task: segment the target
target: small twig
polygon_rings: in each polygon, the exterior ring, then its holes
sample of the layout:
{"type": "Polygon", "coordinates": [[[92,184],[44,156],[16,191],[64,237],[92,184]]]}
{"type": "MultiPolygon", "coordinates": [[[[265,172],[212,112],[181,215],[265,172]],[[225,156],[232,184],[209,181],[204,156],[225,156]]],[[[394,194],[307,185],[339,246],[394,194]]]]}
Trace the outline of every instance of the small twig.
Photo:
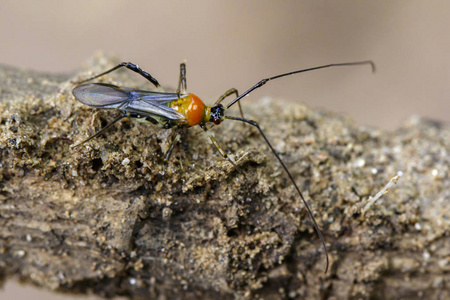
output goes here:
{"type": "Polygon", "coordinates": [[[388,193],[388,189],[397,183],[397,182],[403,174],[403,172],[402,171],[398,171],[396,176],[393,177],[373,198],[371,196],[368,201],[368,202],[364,207],[362,211],[363,216],[375,202],[377,200],[382,196],[388,193]]]}

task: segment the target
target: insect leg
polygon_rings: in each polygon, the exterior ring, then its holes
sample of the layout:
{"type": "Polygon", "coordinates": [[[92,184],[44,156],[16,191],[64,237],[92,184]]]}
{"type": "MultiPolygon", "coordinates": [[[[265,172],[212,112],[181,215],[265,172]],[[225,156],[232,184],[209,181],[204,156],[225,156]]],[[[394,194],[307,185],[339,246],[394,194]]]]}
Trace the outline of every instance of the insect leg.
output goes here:
{"type": "Polygon", "coordinates": [[[183,61],[180,65],[180,70],[179,83],[177,93],[183,95],[185,95],[187,90],[186,70],[186,63],[184,62],[183,61]]]}
{"type": "Polygon", "coordinates": [[[160,85],[157,80],[148,73],[144,71],[137,65],[130,62],[122,62],[116,66],[100,74],[90,78],[77,83],[77,84],[81,84],[86,82],[97,78],[112,72],[122,67],[125,67],[139,74],[151,82],[155,87],[160,88],[160,85]]]}
{"type": "MultiPolygon", "coordinates": [[[[236,95],[236,98],[239,97],[239,93],[238,93],[237,89],[233,88],[231,88],[222,95],[219,98],[215,103],[214,105],[216,105],[220,103],[226,98],[234,94],[236,95]]],[[[244,118],[243,111],[240,102],[238,102],[239,110],[242,118],[244,118]]]]}
{"type": "Polygon", "coordinates": [[[206,133],[209,137],[212,143],[217,149],[224,159],[228,160],[235,168],[237,170],[245,176],[245,174],[243,174],[237,166],[235,162],[228,156],[225,150],[220,146],[215,138],[207,128],[206,125],[202,124],[199,124],[200,126],[206,133]]]}
{"type": "Polygon", "coordinates": [[[329,265],[329,260],[328,253],[323,235],[313,215],[311,210],[304,197],[294,180],[291,174],[283,162],[278,154],[270,143],[257,122],[252,120],[241,118],[229,116],[225,116],[225,118],[238,121],[244,122],[249,124],[257,128],[271,150],[285,171],[301,198],[312,221],[314,228],[317,233],[322,244],[325,252],[326,258],[326,266],[325,273],[327,272],[329,265]]]}
{"type": "Polygon", "coordinates": [[[110,123],[103,128],[99,131],[93,135],[89,137],[80,143],[77,144],[70,147],[73,149],[84,144],[89,141],[97,137],[102,133],[104,132],[110,127],[119,121],[123,118],[129,116],[126,114],[122,114],[117,117],[110,123]]]}
{"type": "Polygon", "coordinates": [[[181,136],[180,135],[180,129],[176,129],[176,133],[175,137],[172,141],[168,150],[164,158],[164,162],[167,162],[169,159],[171,155],[175,145],[179,142],[181,136]]]}

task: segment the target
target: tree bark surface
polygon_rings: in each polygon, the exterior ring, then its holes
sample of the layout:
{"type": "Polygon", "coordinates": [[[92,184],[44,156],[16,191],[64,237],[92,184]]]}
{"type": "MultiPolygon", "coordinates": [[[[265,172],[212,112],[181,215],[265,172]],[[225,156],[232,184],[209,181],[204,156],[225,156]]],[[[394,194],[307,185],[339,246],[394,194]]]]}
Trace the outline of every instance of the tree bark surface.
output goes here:
{"type": "MultiPolygon", "coordinates": [[[[449,173],[450,131],[448,126],[416,117],[409,119],[398,129],[392,132],[361,126],[344,117],[308,108],[300,104],[287,104],[266,100],[254,103],[242,102],[246,117],[257,120],[303,192],[325,237],[330,254],[330,270],[325,274],[325,255],[301,200],[281,167],[255,128],[229,120],[211,129],[222,146],[236,162],[240,172],[221,157],[200,128],[185,129],[169,160],[163,161],[174,134],[171,130],[162,130],[150,125],[123,120],[99,137],[73,150],[69,145],[79,142],[103,127],[117,115],[116,111],[94,109],[81,104],[70,94],[75,82],[112,67],[116,62],[100,55],[92,59],[80,74],[43,74],[2,66],[0,72],[0,271],[3,280],[13,277],[53,290],[74,293],[91,293],[108,297],[123,295],[134,298],[185,299],[233,298],[364,299],[450,299],[450,204],[450,184],[449,173]],[[363,208],[399,171],[404,175],[364,215],[363,208]]],[[[149,88],[149,84],[127,71],[120,71],[103,77],[102,81],[122,86],[149,88]]],[[[233,108],[226,113],[237,116],[239,112],[233,108]]],[[[203,100],[209,105],[216,100],[203,100]]]]}

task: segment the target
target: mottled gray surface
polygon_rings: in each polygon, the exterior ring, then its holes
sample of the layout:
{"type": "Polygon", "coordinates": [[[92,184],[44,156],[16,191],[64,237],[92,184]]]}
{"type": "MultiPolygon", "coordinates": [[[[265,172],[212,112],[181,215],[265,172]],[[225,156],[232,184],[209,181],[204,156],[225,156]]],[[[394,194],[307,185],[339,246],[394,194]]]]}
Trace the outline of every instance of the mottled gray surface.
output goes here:
{"type": "MultiPolygon", "coordinates": [[[[77,102],[70,93],[73,86],[69,81],[88,76],[85,72],[74,77],[39,74],[0,67],[0,271],[4,278],[16,275],[25,280],[54,290],[139,297],[196,298],[230,298],[248,296],[276,299],[281,297],[300,298],[447,298],[450,278],[449,197],[449,127],[413,117],[394,133],[361,127],[346,118],[296,105],[283,106],[275,101],[265,100],[255,105],[243,104],[247,117],[258,120],[304,193],[325,236],[330,252],[331,265],[328,273],[324,275],[325,257],[303,206],[293,187],[255,129],[228,121],[212,129],[217,139],[236,161],[244,176],[220,156],[198,127],[185,130],[168,163],[162,161],[172,132],[126,120],[119,123],[102,136],[75,150],[69,146],[94,133],[115,116],[117,112],[92,109],[77,102]],[[398,183],[363,216],[360,208],[399,171],[404,173],[398,183]]],[[[128,86],[145,86],[144,82],[134,83],[126,72],[108,76],[105,81],[128,86]]],[[[95,74],[115,64],[104,57],[95,57],[89,67],[95,74]]]]}

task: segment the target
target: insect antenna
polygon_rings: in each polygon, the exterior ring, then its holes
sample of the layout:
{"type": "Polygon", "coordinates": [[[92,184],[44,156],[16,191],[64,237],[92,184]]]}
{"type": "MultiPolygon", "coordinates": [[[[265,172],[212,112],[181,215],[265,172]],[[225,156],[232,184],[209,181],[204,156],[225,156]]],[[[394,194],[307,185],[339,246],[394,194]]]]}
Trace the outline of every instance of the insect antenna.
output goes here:
{"type": "Polygon", "coordinates": [[[246,96],[256,89],[264,85],[269,81],[280,78],[296,74],[315,70],[332,67],[341,66],[346,66],[363,65],[370,64],[372,69],[373,74],[376,70],[376,67],[373,61],[367,60],[369,61],[354,62],[331,64],[321,66],[305,69],[290,72],[263,79],[257,83],[252,87],[240,95],[227,105],[227,109],[246,96]]]}
{"type": "Polygon", "coordinates": [[[267,144],[281,165],[291,181],[301,198],[305,206],[309,216],[313,223],[313,226],[323,246],[324,251],[326,256],[326,266],[325,273],[327,272],[329,265],[329,260],[328,253],[323,235],[315,219],[309,206],[300,190],[286,166],[281,159],[269,141],[257,122],[255,121],[237,117],[229,116],[225,116],[226,120],[227,119],[244,122],[249,124],[257,128],[267,144]]]}

